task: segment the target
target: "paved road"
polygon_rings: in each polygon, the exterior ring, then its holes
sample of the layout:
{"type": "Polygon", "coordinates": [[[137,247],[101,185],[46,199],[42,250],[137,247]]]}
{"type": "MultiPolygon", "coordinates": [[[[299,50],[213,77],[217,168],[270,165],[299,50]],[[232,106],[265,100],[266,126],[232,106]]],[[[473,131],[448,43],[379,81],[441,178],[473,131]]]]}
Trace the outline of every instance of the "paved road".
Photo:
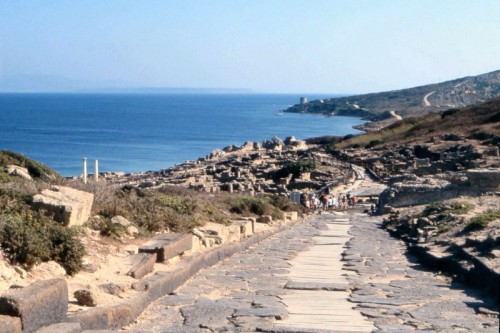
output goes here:
{"type": "MultiPolygon", "coordinates": [[[[320,332],[373,331],[382,332],[498,332],[498,313],[472,292],[442,276],[426,270],[414,262],[413,258],[404,254],[404,244],[392,238],[378,227],[379,220],[356,212],[350,212],[344,216],[328,214],[318,215],[306,222],[294,226],[270,238],[242,253],[236,255],[209,269],[202,271],[177,291],[175,295],[169,295],[153,303],[137,321],[126,329],[131,332],[320,332]],[[340,271],[336,270],[344,279],[321,280],[320,273],[333,274],[331,266],[326,267],[324,263],[317,262],[317,273],[305,260],[308,252],[319,254],[326,261],[325,244],[347,242],[340,271]],[[348,232],[353,238],[341,237],[331,242],[325,242],[324,234],[336,226],[340,229],[352,226],[348,232]],[[303,312],[302,321],[296,320],[297,306],[303,312]],[[335,318],[347,313],[352,315],[343,316],[344,321],[341,326],[335,318]],[[314,328],[307,323],[321,323],[321,328],[314,328]],[[308,281],[301,278],[315,276],[317,281],[308,281]],[[345,325],[351,319],[352,326],[345,325]],[[317,314],[310,313],[312,308],[317,314]]],[[[332,251],[331,261],[339,263],[338,252],[332,251]]]]}

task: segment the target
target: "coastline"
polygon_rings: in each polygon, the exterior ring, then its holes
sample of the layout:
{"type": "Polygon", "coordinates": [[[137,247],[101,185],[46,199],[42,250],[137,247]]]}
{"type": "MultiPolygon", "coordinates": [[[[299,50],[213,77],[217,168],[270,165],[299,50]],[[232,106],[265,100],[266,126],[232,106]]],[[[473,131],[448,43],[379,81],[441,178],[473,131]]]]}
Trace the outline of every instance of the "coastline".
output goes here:
{"type": "Polygon", "coordinates": [[[299,100],[299,95],[234,95],[56,95],[32,95],[28,98],[0,96],[1,103],[7,107],[0,115],[0,140],[3,148],[21,153],[54,168],[64,176],[81,175],[81,159],[86,156],[89,161],[99,160],[101,170],[130,172],[145,172],[149,170],[158,170],[206,155],[216,148],[221,148],[232,144],[237,145],[249,140],[261,142],[273,136],[284,138],[293,135],[300,139],[325,135],[337,135],[341,136],[359,132],[351,127],[363,122],[359,119],[348,117],[336,117],[320,118],[288,113],[278,116],[279,111],[299,100]],[[12,122],[17,124],[15,128],[7,126],[12,122]]]}

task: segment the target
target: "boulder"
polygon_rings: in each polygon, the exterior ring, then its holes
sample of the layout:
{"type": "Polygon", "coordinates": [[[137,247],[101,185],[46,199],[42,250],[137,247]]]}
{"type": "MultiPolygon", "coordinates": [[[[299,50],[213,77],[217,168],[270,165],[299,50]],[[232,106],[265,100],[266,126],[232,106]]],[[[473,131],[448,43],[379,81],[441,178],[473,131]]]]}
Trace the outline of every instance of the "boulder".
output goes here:
{"type": "Polygon", "coordinates": [[[118,215],[111,218],[111,223],[118,224],[122,225],[122,226],[126,227],[132,224],[131,222],[122,216],[121,216],[118,215]]]}
{"type": "Polygon", "coordinates": [[[127,235],[132,236],[138,235],[139,233],[139,229],[137,227],[133,226],[128,226],[126,229],[127,235]]]}
{"type": "Polygon", "coordinates": [[[61,278],[65,276],[66,272],[64,268],[55,261],[44,262],[39,264],[35,266],[31,269],[30,273],[32,277],[36,277],[37,280],[51,279],[56,278],[61,278]]]}
{"type": "Polygon", "coordinates": [[[95,296],[93,292],[87,289],[81,289],[74,292],[74,296],[79,304],[85,306],[93,307],[97,306],[97,301],[95,296]]]}
{"type": "Polygon", "coordinates": [[[9,175],[17,176],[28,180],[31,180],[32,178],[29,173],[28,169],[19,166],[13,165],[8,165],[7,167],[6,165],[6,170],[9,175]]]}
{"type": "Polygon", "coordinates": [[[94,197],[94,194],[67,187],[55,186],[50,189],[43,190],[40,194],[35,195],[33,199],[33,207],[40,209],[44,209],[54,214],[54,219],[68,226],[78,226],[83,224],[89,219],[94,197]]]}
{"type": "Polygon", "coordinates": [[[245,151],[251,151],[255,149],[255,144],[259,144],[258,143],[250,141],[246,141],[240,148],[240,150],[245,151]]]}
{"type": "Polygon", "coordinates": [[[289,145],[296,141],[296,138],[293,136],[289,136],[291,137],[287,137],[284,141],[284,144],[287,145],[289,145]]]}

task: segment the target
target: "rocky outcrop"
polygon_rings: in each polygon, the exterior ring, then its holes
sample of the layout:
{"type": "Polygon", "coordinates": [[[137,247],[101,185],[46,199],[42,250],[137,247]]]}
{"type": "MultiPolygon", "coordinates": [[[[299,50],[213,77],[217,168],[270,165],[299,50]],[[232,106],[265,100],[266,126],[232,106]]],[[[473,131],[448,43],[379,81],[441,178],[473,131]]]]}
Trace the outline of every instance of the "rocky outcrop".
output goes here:
{"type": "Polygon", "coordinates": [[[5,167],[7,174],[20,177],[29,180],[33,179],[32,178],[29,173],[28,169],[14,165],[9,165],[5,167]]]}
{"type": "Polygon", "coordinates": [[[33,199],[33,206],[39,209],[44,209],[48,212],[54,215],[55,220],[69,226],[79,226],[86,222],[90,216],[94,195],[90,193],[67,187],[55,186],[50,189],[43,190],[40,194],[35,195],[33,199]]]}
{"type": "Polygon", "coordinates": [[[492,192],[497,192],[500,188],[500,168],[493,169],[489,169],[480,169],[468,170],[462,173],[450,172],[433,176],[419,177],[412,175],[402,175],[391,178],[388,180],[390,187],[385,190],[380,196],[380,208],[383,212],[383,207],[387,205],[393,207],[402,207],[426,204],[454,198],[465,195],[477,196],[483,193],[492,192]]]}

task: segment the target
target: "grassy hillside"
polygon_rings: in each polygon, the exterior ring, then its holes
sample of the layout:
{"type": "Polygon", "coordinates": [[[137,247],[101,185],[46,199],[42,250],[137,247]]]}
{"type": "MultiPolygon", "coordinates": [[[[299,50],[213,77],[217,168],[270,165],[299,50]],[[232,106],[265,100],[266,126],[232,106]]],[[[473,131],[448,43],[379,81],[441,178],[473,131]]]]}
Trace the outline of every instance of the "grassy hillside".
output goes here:
{"type": "Polygon", "coordinates": [[[487,101],[500,95],[500,70],[472,77],[467,77],[445,82],[406,89],[385,92],[343,97],[312,101],[303,105],[295,105],[286,110],[286,112],[317,113],[331,115],[361,116],[371,120],[378,120],[391,117],[389,111],[394,111],[403,118],[413,116],[439,112],[452,108],[457,108],[476,104],[487,101]]]}
{"type": "Polygon", "coordinates": [[[500,98],[496,98],[492,100],[478,105],[459,109],[452,109],[436,114],[430,114],[425,116],[408,118],[394,124],[376,132],[372,132],[349,138],[335,144],[335,147],[342,148],[356,146],[361,146],[396,143],[399,144],[430,140],[433,137],[452,134],[467,137],[473,137],[495,140],[499,143],[500,133],[500,98]]]}

